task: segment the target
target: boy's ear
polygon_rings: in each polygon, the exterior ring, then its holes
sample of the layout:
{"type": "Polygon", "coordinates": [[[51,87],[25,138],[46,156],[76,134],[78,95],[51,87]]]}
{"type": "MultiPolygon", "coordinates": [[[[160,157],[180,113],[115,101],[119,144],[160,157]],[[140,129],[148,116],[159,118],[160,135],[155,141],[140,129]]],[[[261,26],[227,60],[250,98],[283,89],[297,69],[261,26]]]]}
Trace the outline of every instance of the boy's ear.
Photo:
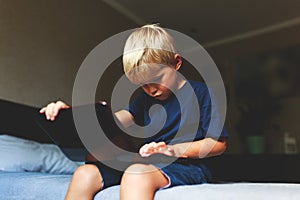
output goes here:
{"type": "Polygon", "coordinates": [[[174,56],[175,62],[175,69],[177,72],[180,68],[182,64],[182,59],[180,55],[179,54],[175,54],[174,56]]]}

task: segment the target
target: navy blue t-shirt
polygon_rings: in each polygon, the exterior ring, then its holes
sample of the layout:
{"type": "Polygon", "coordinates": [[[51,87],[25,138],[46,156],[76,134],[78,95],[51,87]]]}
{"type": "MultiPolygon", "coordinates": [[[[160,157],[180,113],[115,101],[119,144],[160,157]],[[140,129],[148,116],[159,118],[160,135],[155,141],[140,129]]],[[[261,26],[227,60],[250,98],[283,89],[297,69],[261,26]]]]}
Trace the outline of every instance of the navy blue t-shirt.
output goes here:
{"type": "Polygon", "coordinates": [[[142,132],[139,136],[145,138],[145,144],[153,141],[158,142],[164,141],[168,144],[172,144],[195,141],[207,137],[218,139],[220,137],[229,137],[223,126],[221,116],[216,105],[212,106],[209,91],[206,84],[194,81],[187,81],[182,88],[172,94],[168,99],[161,101],[149,96],[144,92],[131,102],[127,110],[132,114],[137,125],[143,126],[144,128],[142,132]]]}

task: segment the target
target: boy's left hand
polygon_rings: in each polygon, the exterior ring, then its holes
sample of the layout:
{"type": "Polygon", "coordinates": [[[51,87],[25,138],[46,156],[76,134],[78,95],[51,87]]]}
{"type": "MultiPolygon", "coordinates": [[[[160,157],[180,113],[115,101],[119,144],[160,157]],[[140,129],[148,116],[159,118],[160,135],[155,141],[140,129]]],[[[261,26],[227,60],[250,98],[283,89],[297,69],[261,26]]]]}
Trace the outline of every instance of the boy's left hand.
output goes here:
{"type": "Polygon", "coordinates": [[[180,157],[186,157],[182,155],[176,155],[176,150],[175,152],[174,146],[167,145],[165,142],[152,142],[144,145],[140,148],[139,153],[142,157],[148,157],[154,154],[161,154],[169,156],[180,157]]]}
{"type": "Polygon", "coordinates": [[[169,156],[173,156],[175,155],[174,150],[167,145],[166,144],[165,142],[161,142],[155,143],[157,142],[152,142],[144,145],[140,148],[139,153],[142,157],[148,157],[154,154],[163,154],[169,156]]]}

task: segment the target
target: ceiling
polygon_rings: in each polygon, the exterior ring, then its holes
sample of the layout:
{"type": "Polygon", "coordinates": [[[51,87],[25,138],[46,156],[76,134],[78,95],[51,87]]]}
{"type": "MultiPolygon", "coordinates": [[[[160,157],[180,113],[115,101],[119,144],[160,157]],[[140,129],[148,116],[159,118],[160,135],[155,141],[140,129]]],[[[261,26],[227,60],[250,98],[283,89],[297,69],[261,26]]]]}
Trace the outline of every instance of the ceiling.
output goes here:
{"type": "Polygon", "coordinates": [[[102,0],[106,3],[125,16],[129,18],[136,23],[140,25],[155,22],[159,22],[164,27],[173,29],[184,33],[192,37],[205,47],[214,47],[263,35],[279,31],[296,26],[300,26],[300,1],[294,0],[262,0],[258,1],[248,0],[184,0],[119,0],[102,0]]]}

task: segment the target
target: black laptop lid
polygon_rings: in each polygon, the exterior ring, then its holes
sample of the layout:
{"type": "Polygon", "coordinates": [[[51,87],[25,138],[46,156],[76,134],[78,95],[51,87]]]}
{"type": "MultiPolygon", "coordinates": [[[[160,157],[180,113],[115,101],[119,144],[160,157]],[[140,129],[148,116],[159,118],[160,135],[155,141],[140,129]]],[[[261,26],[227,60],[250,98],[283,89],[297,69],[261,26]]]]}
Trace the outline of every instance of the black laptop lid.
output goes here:
{"type": "MultiPolygon", "coordinates": [[[[115,138],[120,138],[117,140],[121,140],[129,146],[131,141],[131,137],[129,136],[120,129],[116,123],[111,110],[107,103],[98,103],[80,106],[74,107],[67,109],[61,110],[57,117],[54,121],[50,121],[46,119],[44,115],[40,114],[37,115],[35,120],[38,125],[50,138],[54,143],[61,147],[66,148],[85,148],[78,134],[74,121],[72,113],[72,109],[78,113],[82,112],[84,115],[86,109],[91,106],[95,106],[95,108],[99,124],[107,137],[112,141],[116,142],[115,138]]],[[[98,140],[99,146],[104,145],[98,140]]],[[[120,148],[128,148],[124,146],[120,148]]]]}

